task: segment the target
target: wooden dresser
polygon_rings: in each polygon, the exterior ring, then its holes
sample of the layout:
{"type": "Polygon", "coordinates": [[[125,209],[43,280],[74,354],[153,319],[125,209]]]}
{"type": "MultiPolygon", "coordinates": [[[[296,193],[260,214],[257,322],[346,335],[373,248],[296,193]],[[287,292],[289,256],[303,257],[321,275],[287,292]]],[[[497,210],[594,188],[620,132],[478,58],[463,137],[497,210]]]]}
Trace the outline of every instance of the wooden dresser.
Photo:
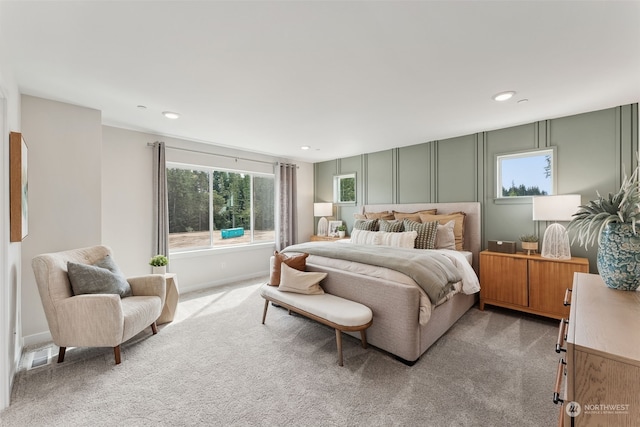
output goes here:
{"type": "Polygon", "coordinates": [[[571,295],[569,322],[561,321],[556,351],[563,355],[559,362],[554,402],[559,403],[564,402],[559,421],[566,426],[614,426],[619,427],[640,425],[640,292],[614,290],[606,287],[599,275],[575,273],[571,295]]]}

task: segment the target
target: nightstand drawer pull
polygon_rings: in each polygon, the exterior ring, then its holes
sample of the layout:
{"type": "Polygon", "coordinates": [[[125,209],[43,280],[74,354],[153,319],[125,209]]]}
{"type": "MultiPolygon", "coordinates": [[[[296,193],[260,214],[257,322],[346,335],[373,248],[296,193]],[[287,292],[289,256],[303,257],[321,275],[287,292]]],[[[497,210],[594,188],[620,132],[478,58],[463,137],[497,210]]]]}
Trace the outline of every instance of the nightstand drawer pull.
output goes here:
{"type": "Polygon", "coordinates": [[[572,289],[567,288],[565,292],[565,295],[563,303],[564,306],[570,306],[570,294],[572,291],[572,289]]]}
{"type": "Polygon", "coordinates": [[[564,367],[567,363],[561,358],[558,363],[558,365],[555,388],[553,395],[553,400],[554,404],[561,404],[565,401],[562,399],[560,399],[560,390],[561,386],[564,367]]]}
{"type": "Polygon", "coordinates": [[[558,337],[555,350],[557,352],[555,353],[566,352],[566,349],[562,347],[566,338],[567,338],[566,333],[567,326],[569,322],[563,318],[560,321],[558,337]]]}

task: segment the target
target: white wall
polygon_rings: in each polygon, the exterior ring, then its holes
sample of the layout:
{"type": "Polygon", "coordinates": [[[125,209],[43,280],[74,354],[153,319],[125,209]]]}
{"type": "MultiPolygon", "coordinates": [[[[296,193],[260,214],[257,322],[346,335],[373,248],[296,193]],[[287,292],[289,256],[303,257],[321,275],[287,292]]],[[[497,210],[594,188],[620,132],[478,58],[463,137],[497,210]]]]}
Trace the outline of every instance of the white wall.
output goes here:
{"type": "MultiPolygon", "coordinates": [[[[151,268],[148,264],[152,251],[152,149],[146,144],[161,140],[169,147],[177,147],[198,152],[167,149],[167,161],[206,165],[258,172],[273,173],[273,163],[278,160],[286,160],[212,145],[104,126],[103,133],[103,242],[111,247],[114,252],[114,257],[126,275],[148,274],[151,268]],[[253,159],[263,163],[247,161],[241,159],[253,159]],[[214,154],[237,157],[232,159],[214,154]]],[[[184,292],[233,282],[262,275],[268,274],[268,260],[274,249],[272,244],[249,247],[216,249],[170,256],[169,272],[177,273],[180,291],[184,292]]],[[[299,198],[300,234],[305,241],[313,229],[313,217],[311,213],[313,196],[313,165],[308,163],[298,163],[299,198]]]]}
{"type": "MultiPolygon", "coordinates": [[[[101,111],[23,95],[22,100],[23,133],[29,149],[29,234],[22,244],[22,330],[26,346],[51,340],[31,267],[31,259],[38,254],[104,243],[112,248],[114,257],[125,274],[130,276],[150,273],[148,262],[152,254],[152,150],[146,144],[161,139],[171,146],[273,162],[286,160],[226,148],[101,125],[101,111]]],[[[177,274],[181,292],[229,283],[268,273],[268,260],[274,249],[273,244],[254,247],[204,251],[197,254],[171,257],[169,270],[177,274]]],[[[313,164],[296,162],[299,166],[298,173],[299,237],[305,242],[313,231],[313,164]]],[[[191,160],[225,162],[224,158],[191,153],[191,160]]],[[[167,150],[168,160],[184,159],[185,151],[167,150]]],[[[233,161],[239,169],[249,166],[233,161]]]]}
{"type": "Polygon", "coordinates": [[[11,131],[20,132],[20,97],[17,86],[10,73],[4,66],[5,62],[0,60],[0,132],[2,145],[0,159],[0,222],[1,226],[0,231],[0,411],[9,405],[12,381],[20,360],[22,344],[22,338],[20,318],[20,283],[21,261],[21,243],[11,243],[9,237],[9,135],[11,131]]]}
{"type": "Polygon", "coordinates": [[[29,148],[29,234],[22,242],[22,321],[25,344],[50,340],[47,325],[31,265],[32,258],[39,254],[89,246],[101,243],[102,217],[101,198],[102,136],[101,111],[29,96],[22,96],[22,124],[23,136],[29,148]]]}

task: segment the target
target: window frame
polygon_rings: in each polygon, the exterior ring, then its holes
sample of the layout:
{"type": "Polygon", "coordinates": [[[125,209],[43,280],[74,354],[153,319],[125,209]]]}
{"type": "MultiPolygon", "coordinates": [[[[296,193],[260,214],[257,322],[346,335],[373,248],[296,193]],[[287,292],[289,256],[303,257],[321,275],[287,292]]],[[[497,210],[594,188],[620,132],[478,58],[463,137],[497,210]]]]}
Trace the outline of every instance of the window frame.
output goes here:
{"type": "Polygon", "coordinates": [[[209,195],[208,199],[209,213],[209,246],[194,246],[186,248],[172,249],[169,246],[169,254],[172,256],[177,256],[193,254],[211,251],[234,251],[263,246],[271,246],[275,245],[276,236],[275,221],[276,204],[275,201],[275,173],[258,172],[189,163],[170,161],[166,161],[166,169],[182,169],[191,171],[206,172],[208,176],[208,189],[209,195]],[[213,181],[212,177],[214,172],[232,173],[246,175],[250,176],[249,184],[250,186],[250,219],[249,242],[223,245],[214,245],[214,217],[213,194],[213,181]],[[257,177],[262,177],[271,178],[274,183],[274,203],[272,207],[274,214],[274,233],[273,240],[265,240],[255,241],[255,217],[254,219],[255,211],[254,179],[257,177]]]}
{"type": "Polygon", "coordinates": [[[343,206],[348,206],[352,205],[355,206],[357,202],[357,177],[355,172],[351,172],[353,173],[349,173],[334,175],[333,180],[333,199],[334,203],[343,206]],[[341,181],[344,179],[353,179],[353,200],[349,200],[347,201],[341,200],[341,195],[340,191],[341,185],[341,181]]]}
{"type": "Polygon", "coordinates": [[[495,173],[494,192],[495,190],[494,200],[498,202],[506,202],[511,201],[516,203],[519,201],[528,201],[533,195],[515,196],[502,196],[502,162],[511,159],[520,159],[528,157],[550,156],[550,183],[551,185],[549,195],[557,194],[557,173],[556,169],[557,159],[557,151],[555,146],[548,147],[501,153],[495,155],[494,163],[495,167],[495,173]]]}

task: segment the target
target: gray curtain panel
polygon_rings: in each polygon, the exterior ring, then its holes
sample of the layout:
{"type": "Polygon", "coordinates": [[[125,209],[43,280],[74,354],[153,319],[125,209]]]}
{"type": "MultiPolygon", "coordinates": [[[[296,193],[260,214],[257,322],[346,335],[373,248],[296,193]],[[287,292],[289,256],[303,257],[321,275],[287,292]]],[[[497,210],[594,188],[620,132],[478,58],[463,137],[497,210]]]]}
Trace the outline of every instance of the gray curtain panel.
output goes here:
{"type": "Polygon", "coordinates": [[[296,192],[297,194],[296,174],[297,166],[294,164],[278,163],[276,167],[277,204],[276,223],[276,249],[279,251],[292,244],[297,243],[297,225],[296,192]]]}
{"type": "Polygon", "coordinates": [[[153,146],[153,255],[159,254],[168,256],[168,240],[169,226],[168,207],[167,184],[165,154],[165,142],[155,142],[153,146]]]}

